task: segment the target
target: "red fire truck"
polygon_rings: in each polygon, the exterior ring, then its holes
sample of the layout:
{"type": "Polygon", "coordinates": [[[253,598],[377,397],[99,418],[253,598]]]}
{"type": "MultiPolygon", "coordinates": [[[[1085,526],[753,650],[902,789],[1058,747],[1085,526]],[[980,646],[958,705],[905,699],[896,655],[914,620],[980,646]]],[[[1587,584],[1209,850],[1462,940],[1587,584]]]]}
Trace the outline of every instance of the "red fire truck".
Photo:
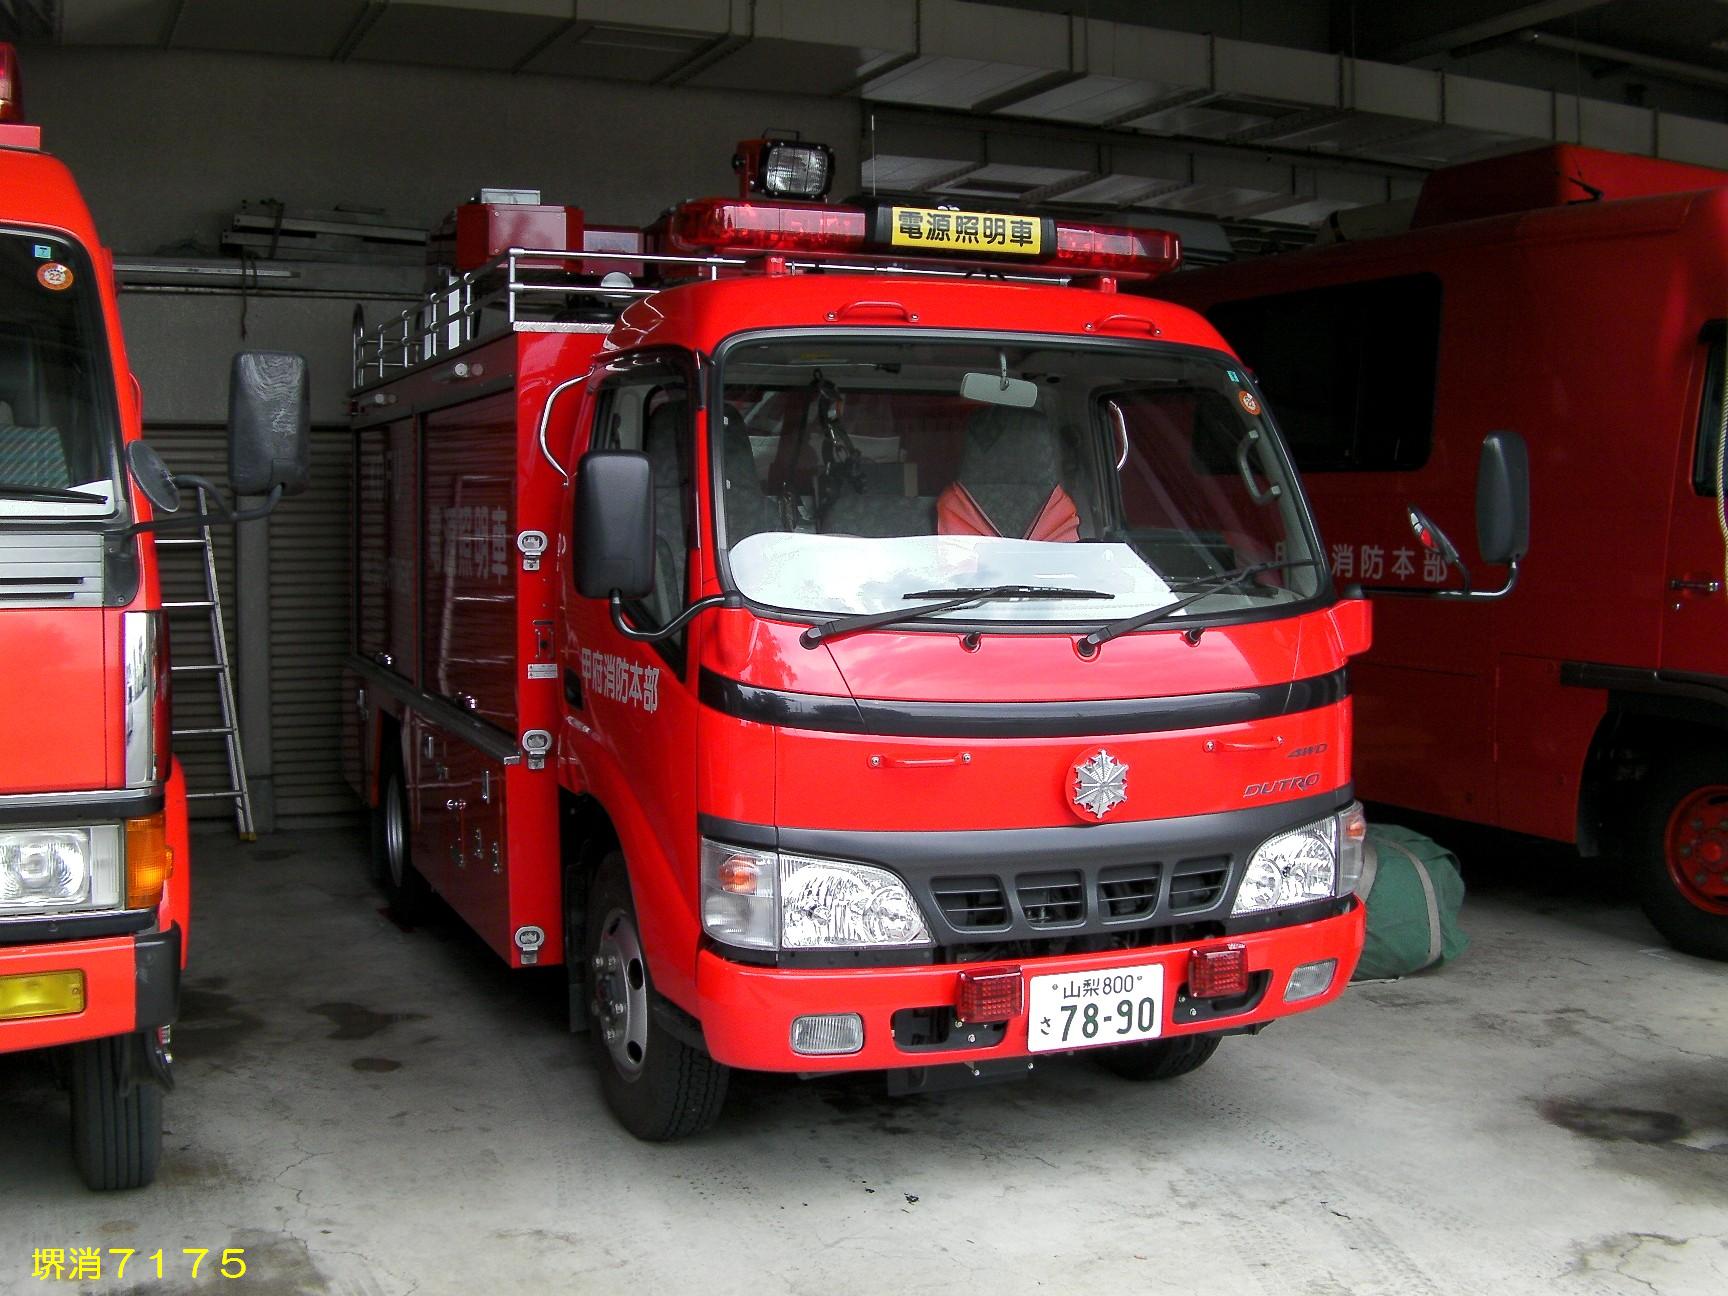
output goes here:
{"type": "Polygon", "coordinates": [[[1363,939],[1346,661],[1369,644],[1367,604],[1335,590],[1299,484],[1254,384],[1215,332],[1192,312],[1115,291],[1177,265],[1173,236],[996,212],[823,202],[831,156],[819,146],[755,140],[739,148],[740,197],[684,202],[645,230],[601,228],[530,193],[485,193],[446,225],[444,271],[425,307],[355,337],[355,650],[347,670],[349,778],[374,809],[374,868],[398,908],[437,892],[512,966],[564,963],[574,1029],[588,1029],[607,1102],[633,1134],[659,1140],[699,1131],[718,1114],[729,1067],[787,1072],[882,1071],[897,1092],[1027,1072],[1039,1058],[1086,1048],[1124,1076],[1156,1079],[1193,1071],[1230,1035],[1327,1003],[1343,991],[1363,939]]]}
{"type": "MultiPolygon", "coordinates": [[[[167,646],[153,535],[178,503],[176,482],[140,438],[140,395],[122,344],[110,253],[100,243],[85,205],[64,165],[41,152],[39,129],[19,121],[16,54],[0,44],[0,664],[0,1052],[60,1048],[70,1092],[74,1160],[92,1188],[135,1188],[153,1179],[159,1158],[163,1092],[171,1083],[169,1038],[186,951],[189,883],[185,786],[170,750],[167,646]]],[[[253,354],[236,359],[234,487],[259,495],[297,488],[304,476],[304,370],[298,359],[253,354]]]]}
{"type": "Polygon", "coordinates": [[[1681,950],[1728,958],[1728,609],[1721,485],[1728,299],[1728,173],[1574,147],[1556,147],[1435,172],[1402,232],[1174,277],[1156,291],[1203,310],[1251,365],[1274,405],[1326,531],[1334,578],[1406,589],[1437,586],[1447,574],[1405,539],[1404,504],[1417,495],[1454,517],[1470,508],[1469,451],[1488,428],[1517,428],[1529,441],[1540,540],[1514,602],[1472,607],[1390,597],[1378,609],[1375,651],[1352,672],[1359,708],[1358,789],[1366,798],[1614,853],[1627,860],[1653,924],[1681,950]]]}

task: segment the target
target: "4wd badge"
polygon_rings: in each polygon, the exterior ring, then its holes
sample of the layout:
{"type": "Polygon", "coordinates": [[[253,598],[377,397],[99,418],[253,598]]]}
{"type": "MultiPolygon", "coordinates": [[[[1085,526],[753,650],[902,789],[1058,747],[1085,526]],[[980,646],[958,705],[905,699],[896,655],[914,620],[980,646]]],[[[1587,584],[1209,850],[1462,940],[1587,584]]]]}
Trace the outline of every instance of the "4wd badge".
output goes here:
{"type": "Polygon", "coordinates": [[[1101,749],[1076,762],[1070,769],[1071,800],[1077,814],[1083,819],[1102,820],[1116,807],[1127,800],[1127,785],[1128,765],[1116,759],[1106,750],[1101,749]]]}

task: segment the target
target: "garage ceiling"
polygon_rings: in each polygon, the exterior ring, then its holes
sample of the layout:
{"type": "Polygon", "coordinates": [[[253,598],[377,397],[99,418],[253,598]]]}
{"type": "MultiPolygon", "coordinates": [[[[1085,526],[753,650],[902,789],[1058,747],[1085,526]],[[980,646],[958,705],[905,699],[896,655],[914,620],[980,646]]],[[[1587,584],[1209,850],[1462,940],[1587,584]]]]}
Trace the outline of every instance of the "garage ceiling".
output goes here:
{"type": "Polygon", "coordinates": [[[1282,6],[1287,27],[1304,8],[1343,48],[1376,53],[1375,59],[1145,24],[1196,6],[1042,0],[987,5],[961,0],[0,0],[0,33],[72,44],[218,50],[856,98],[874,106],[861,184],[876,190],[1305,225],[1341,209],[1409,196],[1426,169],[1561,139],[1728,168],[1728,124],[1589,96],[1613,62],[1684,81],[1660,61],[1728,82],[1728,6],[1617,0],[1607,4],[1571,0],[1282,6]],[[1527,56],[1563,54],[1579,67],[1575,94],[1445,71],[1459,56],[1502,47],[1527,56]],[[1684,45],[1652,43],[1671,20],[1684,45]]]}

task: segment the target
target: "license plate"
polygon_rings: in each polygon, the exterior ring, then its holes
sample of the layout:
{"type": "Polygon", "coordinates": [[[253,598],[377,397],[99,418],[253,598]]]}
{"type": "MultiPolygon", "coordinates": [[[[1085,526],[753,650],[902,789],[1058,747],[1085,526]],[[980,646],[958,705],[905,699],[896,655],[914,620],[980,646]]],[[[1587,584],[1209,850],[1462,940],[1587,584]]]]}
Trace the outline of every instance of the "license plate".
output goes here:
{"type": "Polygon", "coordinates": [[[1155,964],[1030,978],[1028,1048],[1034,1052],[1104,1046],[1156,1038],[1161,1034],[1164,996],[1164,971],[1162,965],[1155,964]]]}

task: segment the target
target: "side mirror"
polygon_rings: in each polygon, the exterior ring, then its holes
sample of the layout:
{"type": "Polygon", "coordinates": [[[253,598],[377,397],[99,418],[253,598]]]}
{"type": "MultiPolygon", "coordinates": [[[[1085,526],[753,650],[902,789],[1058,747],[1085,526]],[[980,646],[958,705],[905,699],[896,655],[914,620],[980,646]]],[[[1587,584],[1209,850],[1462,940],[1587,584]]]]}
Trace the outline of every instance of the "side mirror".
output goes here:
{"type": "Polygon", "coordinates": [[[164,513],[175,513],[181,506],[181,493],[172,473],[158,453],[146,441],[138,440],[130,443],[126,449],[126,460],[134,481],[156,511],[164,513]]]}
{"type": "Polygon", "coordinates": [[[1483,561],[1497,565],[1515,564],[1526,555],[1529,544],[1529,478],[1527,448],[1522,437],[1511,431],[1492,431],[1484,438],[1479,463],[1476,500],[1478,547],[1483,561]]]}
{"type": "Polygon", "coordinates": [[[303,357],[292,353],[249,351],[236,354],[231,371],[228,427],[230,484],[237,495],[267,495],[279,489],[282,495],[295,495],[305,490],[309,481],[310,413],[307,363],[303,357]]]}
{"type": "Polygon", "coordinates": [[[1529,480],[1527,450],[1523,438],[1511,431],[1493,431],[1484,438],[1478,470],[1476,510],[1479,555],[1485,562],[1511,568],[1502,588],[1491,591],[1473,591],[1469,573],[1450,538],[1419,507],[1406,505],[1407,518],[1418,543],[1461,574],[1462,590],[1409,590],[1376,586],[1374,593],[1483,601],[1499,599],[1512,592],[1518,580],[1520,562],[1527,552],[1529,541],[1529,480]]]}
{"type": "Polygon", "coordinates": [[[647,455],[637,451],[599,450],[586,452],[578,462],[575,486],[575,584],[583,597],[604,599],[616,594],[627,600],[646,597],[654,588],[655,521],[651,469],[647,455]]]}

